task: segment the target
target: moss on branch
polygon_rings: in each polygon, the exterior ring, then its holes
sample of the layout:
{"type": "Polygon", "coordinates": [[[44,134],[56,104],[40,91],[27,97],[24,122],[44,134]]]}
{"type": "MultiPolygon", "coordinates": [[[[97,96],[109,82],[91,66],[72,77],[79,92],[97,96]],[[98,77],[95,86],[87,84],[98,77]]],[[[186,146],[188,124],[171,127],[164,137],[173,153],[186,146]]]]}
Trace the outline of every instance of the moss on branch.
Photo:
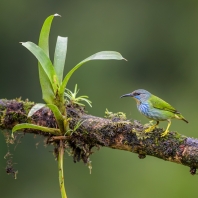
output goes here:
{"type": "MultiPolygon", "coordinates": [[[[68,104],[67,109],[68,118],[70,116],[70,129],[74,129],[77,124],[81,122],[78,128],[73,132],[71,136],[53,136],[50,134],[45,133],[41,131],[29,129],[24,130],[25,133],[39,134],[47,137],[47,144],[54,144],[58,141],[63,140],[65,147],[70,147],[73,152],[74,163],[82,159],[85,163],[89,163],[89,157],[92,153],[91,148],[96,147],[104,146],[110,148],[129,151],[138,154],[139,158],[144,158],[148,155],[187,166],[189,166],[191,174],[195,174],[198,167],[198,139],[195,139],[184,136],[176,132],[170,132],[166,137],[161,137],[162,129],[157,127],[152,133],[144,133],[144,127],[140,122],[136,121],[130,122],[120,112],[106,118],[102,118],[86,114],[83,108],[77,105],[73,106],[68,104]]],[[[51,111],[47,108],[43,108],[34,114],[31,118],[27,118],[27,114],[33,105],[34,103],[28,101],[14,100],[8,100],[2,99],[0,102],[0,129],[12,129],[13,126],[19,123],[30,123],[44,126],[52,128],[58,128],[57,124],[51,111]]]]}

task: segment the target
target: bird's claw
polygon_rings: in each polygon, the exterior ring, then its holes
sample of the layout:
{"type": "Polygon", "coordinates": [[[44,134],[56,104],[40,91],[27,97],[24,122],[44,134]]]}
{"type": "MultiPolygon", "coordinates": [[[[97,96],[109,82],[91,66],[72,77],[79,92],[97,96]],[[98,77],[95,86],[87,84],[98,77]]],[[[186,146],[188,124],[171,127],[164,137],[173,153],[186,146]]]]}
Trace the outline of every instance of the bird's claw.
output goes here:
{"type": "Polygon", "coordinates": [[[167,135],[169,131],[167,130],[161,134],[161,137],[163,137],[167,135]]]}
{"type": "Polygon", "coordinates": [[[145,133],[148,133],[152,131],[156,128],[156,125],[152,125],[154,126],[151,126],[144,130],[145,133]]]}

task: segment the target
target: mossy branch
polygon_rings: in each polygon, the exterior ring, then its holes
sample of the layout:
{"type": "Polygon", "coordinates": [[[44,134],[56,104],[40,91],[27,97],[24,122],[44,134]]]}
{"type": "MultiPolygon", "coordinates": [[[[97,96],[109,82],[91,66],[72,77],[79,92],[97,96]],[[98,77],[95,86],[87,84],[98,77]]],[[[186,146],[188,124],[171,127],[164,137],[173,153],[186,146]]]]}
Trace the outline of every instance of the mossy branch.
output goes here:
{"type": "MultiPolygon", "coordinates": [[[[23,132],[38,134],[48,137],[46,142],[49,144],[63,141],[64,147],[70,147],[73,151],[74,162],[79,161],[82,159],[84,163],[89,163],[89,157],[92,153],[91,149],[94,147],[98,147],[103,146],[115,149],[124,150],[138,154],[139,158],[143,159],[147,155],[153,156],[164,160],[173,162],[187,166],[189,166],[191,174],[195,174],[198,167],[198,139],[196,139],[184,136],[176,132],[170,132],[167,136],[163,138],[159,135],[163,132],[161,128],[156,128],[153,133],[144,133],[144,127],[140,122],[136,121],[132,122],[125,120],[125,116],[120,113],[109,116],[109,118],[102,118],[86,114],[83,108],[77,105],[76,106],[68,105],[67,108],[67,113],[70,118],[70,129],[75,129],[71,136],[54,136],[51,134],[47,134],[37,130],[27,129],[23,132]],[[77,129],[75,128],[81,122],[77,129]]],[[[43,108],[34,114],[31,118],[27,118],[28,111],[30,110],[34,103],[28,101],[14,100],[8,100],[2,99],[0,102],[0,129],[12,129],[13,126],[19,123],[30,123],[52,128],[59,128],[52,113],[48,108],[43,108]]]]}

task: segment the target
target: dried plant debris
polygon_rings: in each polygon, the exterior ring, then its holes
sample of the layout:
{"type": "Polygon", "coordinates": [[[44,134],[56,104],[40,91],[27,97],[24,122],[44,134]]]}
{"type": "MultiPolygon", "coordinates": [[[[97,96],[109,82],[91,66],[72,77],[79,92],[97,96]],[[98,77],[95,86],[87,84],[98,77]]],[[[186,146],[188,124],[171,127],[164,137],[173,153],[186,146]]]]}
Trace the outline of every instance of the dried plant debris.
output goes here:
{"type": "Polygon", "coordinates": [[[15,178],[13,179],[17,179],[18,170],[15,170],[13,166],[15,163],[12,162],[12,154],[8,151],[6,155],[5,154],[4,158],[7,159],[7,164],[5,170],[6,168],[6,172],[9,176],[10,174],[15,178]]]}

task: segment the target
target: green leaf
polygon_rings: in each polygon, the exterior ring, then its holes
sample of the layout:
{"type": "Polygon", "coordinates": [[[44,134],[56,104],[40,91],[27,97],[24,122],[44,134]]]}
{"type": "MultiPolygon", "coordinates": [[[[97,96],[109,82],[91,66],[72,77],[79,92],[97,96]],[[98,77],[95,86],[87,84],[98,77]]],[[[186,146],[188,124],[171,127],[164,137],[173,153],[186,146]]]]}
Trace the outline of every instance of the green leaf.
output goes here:
{"type": "Polygon", "coordinates": [[[64,117],[63,116],[56,105],[52,104],[47,104],[46,106],[50,108],[54,115],[58,125],[62,133],[63,131],[64,133],[64,117]]]}
{"type": "Polygon", "coordinates": [[[51,108],[50,109],[53,113],[54,115],[60,130],[63,132],[64,132],[64,118],[63,116],[56,105],[52,104],[45,104],[39,103],[35,105],[31,108],[31,109],[28,114],[28,117],[30,117],[36,112],[42,108],[45,107],[51,108]]]}
{"type": "Polygon", "coordinates": [[[54,57],[54,66],[60,85],[62,82],[63,74],[65,62],[66,57],[67,49],[68,38],[66,37],[62,37],[58,36],[56,44],[55,52],[54,57]]]}
{"type": "MultiPolygon", "coordinates": [[[[31,42],[26,42],[21,44],[28,49],[38,60],[40,63],[42,67],[42,68],[46,74],[51,84],[51,87],[53,87],[53,90],[50,91],[53,91],[55,93],[56,93],[58,86],[59,88],[59,83],[57,78],[55,70],[50,60],[45,53],[40,47],[35,44],[31,42]]],[[[46,78],[45,76],[44,76],[40,76],[41,79],[42,77],[45,82],[46,78]]]]}
{"type": "Polygon", "coordinates": [[[39,48],[40,46],[49,58],[49,35],[51,27],[52,22],[54,18],[54,16],[61,16],[57,14],[53,14],[55,15],[50,15],[44,22],[40,33],[39,42],[39,48]]]}
{"type": "MultiPolygon", "coordinates": [[[[46,103],[53,103],[54,97],[55,99],[54,89],[50,82],[50,81],[47,75],[43,69],[40,63],[38,63],[39,71],[39,77],[42,91],[43,99],[46,103]]],[[[39,42],[39,47],[43,49],[43,50],[49,59],[49,35],[51,27],[52,22],[54,18],[54,16],[61,16],[57,14],[55,14],[50,16],[45,20],[40,33],[39,42]]]]}
{"type": "Polygon", "coordinates": [[[35,105],[31,108],[31,109],[28,114],[28,117],[30,117],[36,112],[42,108],[46,106],[46,104],[39,103],[35,105]]]}
{"type": "Polygon", "coordinates": [[[55,96],[53,88],[49,79],[47,75],[42,67],[40,63],[38,63],[39,71],[39,77],[42,93],[42,97],[44,101],[48,104],[49,104],[54,102],[55,96]]]}
{"type": "Polygon", "coordinates": [[[125,60],[120,53],[113,51],[101,51],[103,52],[99,52],[85,59],[79,63],[68,72],[63,81],[60,88],[60,92],[59,92],[61,96],[63,94],[66,86],[70,78],[74,72],[76,70],[85,63],[91,60],[107,60],[111,59],[120,60],[124,59],[125,60]]]}
{"type": "Polygon", "coordinates": [[[73,92],[66,88],[65,91],[64,96],[65,94],[66,98],[68,98],[71,103],[80,105],[81,106],[85,106],[84,104],[80,103],[80,101],[84,101],[85,102],[91,107],[92,107],[91,103],[93,103],[88,99],[89,97],[84,95],[82,96],[77,97],[77,95],[79,91],[77,88],[77,83],[75,86],[74,92],[73,92]]]}
{"type": "Polygon", "coordinates": [[[54,135],[59,135],[61,134],[59,129],[45,127],[33,124],[24,123],[22,124],[18,124],[13,127],[12,132],[13,133],[18,130],[25,129],[30,129],[41,130],[41,131],[50,133],[54,135]]]}

